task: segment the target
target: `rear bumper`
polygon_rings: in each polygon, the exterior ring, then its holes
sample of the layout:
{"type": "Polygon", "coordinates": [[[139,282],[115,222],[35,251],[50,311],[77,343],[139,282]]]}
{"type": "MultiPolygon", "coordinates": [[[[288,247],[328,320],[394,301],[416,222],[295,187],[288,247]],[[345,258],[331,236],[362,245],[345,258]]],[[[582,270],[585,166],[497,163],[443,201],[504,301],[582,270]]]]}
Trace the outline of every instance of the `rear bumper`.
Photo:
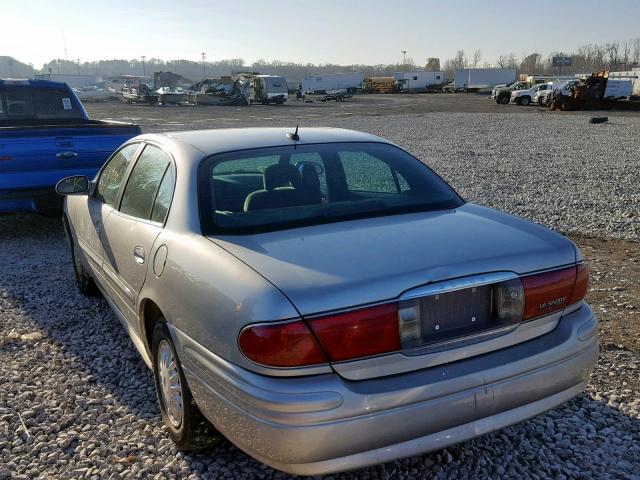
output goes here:
{"type": "Polygon", "coordinates": [[[517,423],[563,403],[583,391],[598,355],[597,321],[589,307],[585,305],[562,318],[555,330],[538,338],[505,349],[455,362],[410,373],[354,382],[346,381],[333,373],[306,377],[266,377],[249,372],[217,357],[176,329],[172,330],[190,387],[201,410],[221,432],[246,452],[273,467],[296,474],[315,475],[352,469],[414,455],[441,448],[517,423]]]}

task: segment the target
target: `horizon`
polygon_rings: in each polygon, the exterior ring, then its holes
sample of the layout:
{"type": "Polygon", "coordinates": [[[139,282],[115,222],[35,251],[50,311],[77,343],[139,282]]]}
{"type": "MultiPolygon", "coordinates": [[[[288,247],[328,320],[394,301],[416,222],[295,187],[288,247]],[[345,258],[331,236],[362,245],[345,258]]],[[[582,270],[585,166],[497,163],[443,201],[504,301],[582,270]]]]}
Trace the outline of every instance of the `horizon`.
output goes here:
{"type": "MultiPolygon", "coordinates": [[[[122,0],[88,6],[86,1],[71,0],[61,5],[43,1],[31,1],[3,6],[3,37],[19,39],[3,54],[39,69],[52,60],[63,59],[80,63],[114,59],[135,60],[156,58],[164,61],[185,60],[200,62],[204,51],[208,62],[242,58],[247,66],[260,59],[307,64],[366,65],[399,64],[403,62],[403,52],[418,66],[424,66],[428,57],[438,57],[442,63],[463,49],[470,58],[477,49],[482,53],[478,65],[494,64],[499,56],[513,53],[520,58],[535,52],[545,57],[556,52],[566,52],[591,43],[624,42],[640,36],[635,19],[640,18],[640,2],[633,0],[618,0],[603,7],[597,0],[541,1],[537,3],[545,22],[527,21],[525,28],[515,14],[513,2],[489,0],[484,8],[456,8],[433,1],[406,0],[399,6],[376,0],[368,2],[365,10],[354,1],[326,2],[323,10],[311,9],[290,0],[281,0],[279,9],[263,11],[255,0],[247,0],[241,11],[213,8],[202,0],[186,0],[178,8],[166,0],[137,2],[134,6],[122,0]]],[[[536,18],[525,5],[522,9],[523,19],[536,18]]]]}

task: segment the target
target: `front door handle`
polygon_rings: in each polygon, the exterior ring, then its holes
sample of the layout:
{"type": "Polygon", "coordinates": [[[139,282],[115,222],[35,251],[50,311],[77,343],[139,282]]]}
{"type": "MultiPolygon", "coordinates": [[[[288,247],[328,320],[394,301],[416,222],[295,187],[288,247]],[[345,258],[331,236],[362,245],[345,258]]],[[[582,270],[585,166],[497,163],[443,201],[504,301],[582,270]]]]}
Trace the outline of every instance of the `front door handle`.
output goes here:
{"type": "Polygon", "coordinates": [[[55,155],[59,159],[66,160],[75,158],[78,154],[76,152],[70,151],[65,151],[63,152],[59,152],[55,155]]]}
{"type": "Polygon", "coordinates": [[[133,251],[133,255],[135,259],[135,261],[139,264],[143,264],[145,260],[145,253],[143,248],[139,246],[136,246],[133,251]]]}

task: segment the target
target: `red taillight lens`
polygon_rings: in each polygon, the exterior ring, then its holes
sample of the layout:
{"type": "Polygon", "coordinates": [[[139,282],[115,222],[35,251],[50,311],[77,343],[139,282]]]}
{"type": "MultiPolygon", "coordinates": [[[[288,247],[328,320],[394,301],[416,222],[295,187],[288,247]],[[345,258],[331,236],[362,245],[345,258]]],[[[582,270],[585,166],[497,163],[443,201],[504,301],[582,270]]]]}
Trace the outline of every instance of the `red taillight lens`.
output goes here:
{"type": "Polygon", "coordinates": [[[570,299],[569,304],[573,304],[578,302],[584,299],[586,295],[588,290],[589,278],[589,271],[587,266],[583,263],[577,265],[577,272],[575,285],[570,299]]]}
{"type": "Polygon", "coordinates": [[[307,325],[302,321],[272,324],[263,324],[246,327],[239,335],[239,346],[244,355],[254,362],[267,366],[280,367],[296,367],[326,363],[327,359],[307,325]]]}
{"type": "Polygon", "coordinates": [[[521,278],[525,294],[525,306],[523,320],[527,320],[533,318],[545,315],[562,309],[569,305],[576,279],[576,266],[564,269],[525,277],[521,278]]]}
{"type": "Polygon", "coordinates": [[[395,351],[401,349],[398,316],[398,305],[394,303],[352,311],[310,320],[310,325],[331,361],[339,361],[368,356],[395,351]]]}

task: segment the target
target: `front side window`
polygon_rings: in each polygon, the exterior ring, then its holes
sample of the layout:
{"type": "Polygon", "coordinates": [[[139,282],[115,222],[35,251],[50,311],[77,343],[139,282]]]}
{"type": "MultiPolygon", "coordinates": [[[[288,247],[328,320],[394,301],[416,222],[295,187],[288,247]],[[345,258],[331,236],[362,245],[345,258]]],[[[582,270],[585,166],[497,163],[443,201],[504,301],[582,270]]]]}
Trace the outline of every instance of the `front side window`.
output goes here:
{"type": "Polygon", "coordinates": [[[111,206],[116,209],[116,202],[119,190],[123,179],[129,165],[139,147],[138,142],[124,147],[117,152],[110,158],[101,172],[96,189],[95,196],[96,199],[111,206]]]}
{"type": "Polygon", "coordinates": [[[142,219],[150,219],[159,189],[161,183],[170,164],[170,160],[167,154],[157,147],[150,145],[146,145],[131,172],[124,191],[120,208],[120,212],[142,219]]]}
{"type": "Polygon", "coordinates": [[[292,228],[303,225],[337,222],[355,218],[382,216],[413,212],[455,208],[465,203],[444,181],[418,160],[397,147],[382,143],[334,143],[326,144],[275,147],[220,154],[209,157],[202,162],[199,171],[200,212],[205,233],[245,233],[292,228]]]}

